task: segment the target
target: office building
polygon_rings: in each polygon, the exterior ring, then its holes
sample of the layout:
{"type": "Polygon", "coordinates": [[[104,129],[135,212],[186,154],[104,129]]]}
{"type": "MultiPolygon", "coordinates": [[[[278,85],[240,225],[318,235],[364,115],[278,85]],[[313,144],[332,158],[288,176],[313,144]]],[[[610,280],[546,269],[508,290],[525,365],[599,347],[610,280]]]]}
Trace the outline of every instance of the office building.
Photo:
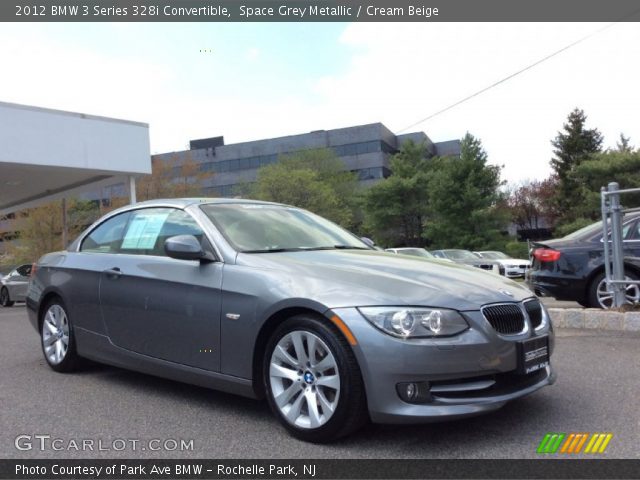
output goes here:
{"type": "Polygon", "coordinates": [[[429,156],[460,155],[460,140],[455,140],[433,143],[424,132],[395,135],[381,123],[364,125],[328,130],[319,130],[308,133],[225,145],[223,137],[215,137],[190,141],[190,150],[160,154],[153,157],[163,161],[184,160],[188,158],[200,166],[200,170],[214,173],[203,185],[205,195],[228,197],[235,196],[237,185],[255,182],[259,168],[277,162],[280,156],[294,153],[303,150],[329,148],[345,163],[347,169],[356,173],[361,184],[369,185],[391,175],[390,162],[391,156],[396,153],[404,142],[410,139],[417,143],[424,143],[429,156]]]}

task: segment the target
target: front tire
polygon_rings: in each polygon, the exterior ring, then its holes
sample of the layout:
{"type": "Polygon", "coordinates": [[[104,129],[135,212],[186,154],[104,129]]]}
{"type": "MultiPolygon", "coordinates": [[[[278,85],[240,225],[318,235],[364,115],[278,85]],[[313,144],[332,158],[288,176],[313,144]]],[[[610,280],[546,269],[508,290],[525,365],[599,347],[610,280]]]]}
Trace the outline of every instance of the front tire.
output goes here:
{"type": "MultiPolygon", "coordinates": [[[[602,272],[595,277],[590,284],[588,301],[591,308],[611,309],[613,305],[613,292],[608,290],[606,283],[605,272],[602,272]]],[[[625,293],[627,302],[631,304],[637,304],[640,300],[640,285],[631,284],[626,286],[626,290],[625,293]]],[[[636,280],[639,278],[635,273],[625,270],[625,279],[632,280],[636,280]]]]}
{"type": "Polygon", "coordinates": [[[282,323],[271,336],[266,349],[264,360],[264,381],[269,405],[284,427],[294,436],[302,440],[316,443],[327,442],[348,434],[362,426],[368,418],[364,387],[358,365],[352,350],[340,332],[331,325],[311,315],[297,315],[282,323]]]}
{"type": "Polygon", "coordinates": [[[0,291],[0,304],[4,307],[11,307],[13,306],[15,302],[10,300],[10,298],[8,290],[5,286],[0,291]]]}
{"type": "Polygon", "coordinates": [[[80,366],[81,360],[77,353],[73,328],[69,317],[67,308],[61,298],[55,297],[47,302],[44,308],[40,322],[41,343],[42,349],[45,359],[50,367],[55,371],[65,373],[77,370],[80,366]]]}

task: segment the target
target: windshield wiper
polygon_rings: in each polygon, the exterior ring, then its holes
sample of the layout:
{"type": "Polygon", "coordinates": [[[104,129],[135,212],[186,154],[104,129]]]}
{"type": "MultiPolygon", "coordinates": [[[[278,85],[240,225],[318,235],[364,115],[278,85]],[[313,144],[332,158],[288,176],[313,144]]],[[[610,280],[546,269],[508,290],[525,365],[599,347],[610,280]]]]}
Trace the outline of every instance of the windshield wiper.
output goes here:
{"type": "Polygon", "coordinates": [[[343,249],[370,250],[369,248],[363,247],[344,245],[336,245],[332,246],[306,247],[276,248],[264,249],[244,250],[239,253],[269,253],[288,252],[307,251],[328,250],[343,249]]]}
{"type": "Polygon", "coordinates": [[[363,250],[370,250],[369,248],[363,247],[354,246],[346,245],[335,245],[331,246],[311,247],[303,249],[304,250],[325,250],[344,249],[344,250],[348,249],[363,250]]]}

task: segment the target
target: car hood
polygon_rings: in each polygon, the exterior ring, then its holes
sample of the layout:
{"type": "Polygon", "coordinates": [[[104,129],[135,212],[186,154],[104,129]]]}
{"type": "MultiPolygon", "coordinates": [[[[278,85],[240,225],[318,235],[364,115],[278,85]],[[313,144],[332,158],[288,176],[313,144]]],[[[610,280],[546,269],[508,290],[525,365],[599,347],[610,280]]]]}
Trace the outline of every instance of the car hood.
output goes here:
{"type": "Polygon", "coordinates": [[[462,310],[477,310],[481,305],[498,302],[519,301],[534,295],[529,289],[503,277],[468,266],[440,261],[373,251],[345,250],[267,253],[257,254],[238,254],[236,264],[277,272],[272,274],[274,289],[287,289],[287,296],[316,299],[331,308],[372,305],[399,305],[432,306],[462,310]]]}

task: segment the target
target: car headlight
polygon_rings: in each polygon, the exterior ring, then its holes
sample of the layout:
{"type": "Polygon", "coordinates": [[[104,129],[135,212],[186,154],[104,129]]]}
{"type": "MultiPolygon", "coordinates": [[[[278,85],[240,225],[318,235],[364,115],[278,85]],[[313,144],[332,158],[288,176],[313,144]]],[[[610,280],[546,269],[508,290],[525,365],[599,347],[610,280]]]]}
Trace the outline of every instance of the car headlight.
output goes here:
{"type": "Polygon", "coordinates": [[[391,335],[402,338],[429,337],[441,337],[455,335],[470,327],[462,316],[454,310],[443,309],[408,307],[362,307],[358,309],[365,318],[376,327],[391,335]]]}

